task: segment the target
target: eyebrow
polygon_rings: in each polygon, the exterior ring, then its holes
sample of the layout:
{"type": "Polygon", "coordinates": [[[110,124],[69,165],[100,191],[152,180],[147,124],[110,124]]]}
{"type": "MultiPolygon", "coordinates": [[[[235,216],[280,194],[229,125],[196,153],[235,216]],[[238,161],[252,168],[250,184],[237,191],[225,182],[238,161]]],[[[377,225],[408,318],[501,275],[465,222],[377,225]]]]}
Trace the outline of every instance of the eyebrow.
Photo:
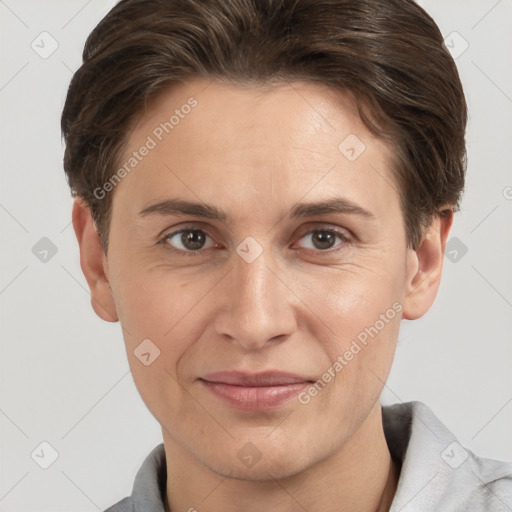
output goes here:
{"type": "MultiPolygon", "coordinates": [[[[142,217],[153,215],[189,215],[224,222],[230,221],[230,216],[224,211],[212,205],[171,198],[159,202],[149,206],[140,211],[139,214],[142,217]]],[[[354,214],[372,219],[376,217],[373,213],[357,204],[341,197],[338,197],[319,202],[301,203],[294,206],[289,213],[289,218],[303,218],[335,213],[342,214],[354,214]]]]}

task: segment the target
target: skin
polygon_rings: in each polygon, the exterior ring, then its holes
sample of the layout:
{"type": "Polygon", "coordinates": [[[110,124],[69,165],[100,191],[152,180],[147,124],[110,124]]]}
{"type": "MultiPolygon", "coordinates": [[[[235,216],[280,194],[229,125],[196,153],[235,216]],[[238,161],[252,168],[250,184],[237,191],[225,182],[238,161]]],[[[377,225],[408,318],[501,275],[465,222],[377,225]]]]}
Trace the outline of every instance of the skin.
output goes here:
{"type": "Polygon", "coordinates": [[[162,426],[167,462],[167,510],[232,511],[377,511],[388,510],[395,491],[399,468],[392,462],[384,436],[379,398],[392,363],[401,319],[417,319],[427,312],[434,301],[440,282],[446,240],[453,217],[435,218],[415,251],[407,246],[399,192],[388,166],[393,151],[366,129],[346,96],[322,85],[298,82],[263,88],[197,80],[169,89],[150,102],[131,128],[122,161],[141,146],[154,129],[192,96],[199,102],[114,189],[108,256],[104,253],[87,205],[77,198],[73,210],[74,227],[80,247],[81,266],[90,288],[93,310],[106,321],[121,321],[132,376],[146,405],[162,426]],[[397,301],[402,309],[307,405],[293,399],[270,411],[243,411],[230,406],[206,389],[198,378],[210,372],[236,369],[254,373],[273,368],[319,379],[365,328],[371,327],[397,301]],[[143,208],[171,197],[210,204],[225,211],[229,218],[223,221],[188,215],[138,215],[143,208]],[[289,218],[288,213],[298,203],[318,202],[340,196],[371,212],[371,217],[353,213],[329,213],[303,218],[289,218]],[[187,252],[178,235],[163,241],[164,237],[184,228],[204,230],[205,246],[192,256],[173,253],[169,246],[187,252]],[[350,134],[355,134],[367,147],[358,158],[350,162],[337,146],[350,134]],[[146,367],[133,352],[148,337],[159,348],[161,355],[146,367]],[[250,264],[235,252],[238,245],[250,235],[264,251],[250,264]],[[236,453],[250,442],[262,456],[251,468],[242,463],[236,453]],[[348,242],[333,236],[333,247],[318,246],[316,236],[328,227],[350,237],[348,242]]]}

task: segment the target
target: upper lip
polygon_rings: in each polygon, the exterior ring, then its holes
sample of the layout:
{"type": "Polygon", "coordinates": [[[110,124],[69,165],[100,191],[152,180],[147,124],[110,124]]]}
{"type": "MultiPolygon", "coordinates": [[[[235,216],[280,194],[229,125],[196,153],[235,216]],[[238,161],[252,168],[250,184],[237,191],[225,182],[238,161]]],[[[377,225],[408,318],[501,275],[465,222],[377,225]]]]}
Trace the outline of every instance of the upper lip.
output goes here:
{"type": "Polygon", "coordinates": [[[303,382],[315,382],[307,377],[280,371],[267,371],[253,374],[240,371],[225,371],[223,372],[217,372],[204,375],[201,379],[211,382],[222,383],[241,386],[271,386],[286,385],[303,382]]]}

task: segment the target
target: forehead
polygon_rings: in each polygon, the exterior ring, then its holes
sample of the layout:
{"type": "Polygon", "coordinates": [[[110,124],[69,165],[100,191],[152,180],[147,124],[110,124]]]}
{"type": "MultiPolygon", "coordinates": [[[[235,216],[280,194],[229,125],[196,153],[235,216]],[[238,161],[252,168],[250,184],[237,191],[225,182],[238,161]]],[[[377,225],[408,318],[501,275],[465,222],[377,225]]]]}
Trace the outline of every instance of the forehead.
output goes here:
{"type": "MultiPolygon", "coordinates": [[[[195,132],[198,138],[214,143],[220,140],[223,146],[228,142],[224,137],[229,134],[239,149],[255,148],[255,140],[283,148],[300,143],[301,148],[312,149],[322,143],[331,144],[333,140],[331,136],[335,133],[340,137],[347,129],[356,132],[368,139],[373,139],[357,114],[356,106],[349,94],[329,88],[326,84],[301,82],[283,82],[261,85],[211,81],[197,79],[190,82],[176,85],[162,92],[147,103],[145,109],[137,115],[135,126],[130,138],[131,142],[143,135],[152,133],[159,142],[178,140],[180,133],[186,130],[195,132]],[[281,129],[280,137],[275,137],[281,129]]],[[[378,139],[371,141],[383,146],[378,139]]]]}
{"type": "Polygon", "coordinates": [[[324,85],[300,82],[282,83],[264,87],[198,80],[170,87],[147,104],[146,109],[139,114],[129,136],[121,164],[137,158],[136,165],[113,193],[136,196],[142,206],[171,195],[213,203],[227,202],[241,214],[243,205],[254,207],[253,201],[258,202],[260,208],[296,202],[304,196],[312,200],[341,194],[356,202],[378,210],[398,198],[389,168],[391,151],[382,141],[371,134],[358,116],[356,107],[349,97],[324,85]]]}

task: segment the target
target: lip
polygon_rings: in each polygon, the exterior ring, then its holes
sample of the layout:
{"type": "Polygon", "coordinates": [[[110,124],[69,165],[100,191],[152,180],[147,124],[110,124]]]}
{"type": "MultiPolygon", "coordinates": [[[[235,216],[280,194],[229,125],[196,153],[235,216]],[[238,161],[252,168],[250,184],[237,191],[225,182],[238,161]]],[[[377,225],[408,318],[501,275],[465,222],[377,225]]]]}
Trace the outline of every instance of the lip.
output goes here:
{"type": "Polygon", "coordinates": [[[314,381],[306,377],[278,371],[270,371],[254,374],[236,371],[218,372],[205,375],[199,379],[205,388],[226,402],[231,406],[238,409],[257,411],[273,409],[283,404],[298,394],[301,390],[310,385],[314,381]]]}

